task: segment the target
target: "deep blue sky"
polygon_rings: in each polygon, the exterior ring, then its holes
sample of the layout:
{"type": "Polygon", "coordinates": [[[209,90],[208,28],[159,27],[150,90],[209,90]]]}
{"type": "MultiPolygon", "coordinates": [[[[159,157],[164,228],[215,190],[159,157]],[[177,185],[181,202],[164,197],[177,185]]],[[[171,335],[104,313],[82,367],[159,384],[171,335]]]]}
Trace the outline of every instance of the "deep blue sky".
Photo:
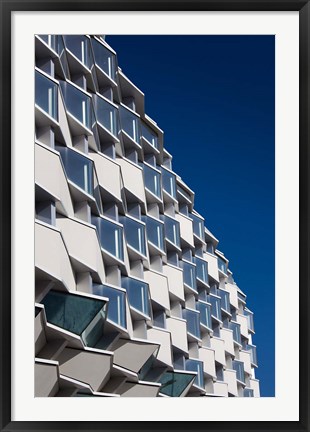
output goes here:
{"type": "Polygon", "coordinates": [[[252,342],[257,345],[259,366],[256,375],[260,380],[261,396],[274,396],[274,186],[274,36],[109,36],[105,39],[117,52],[119,65],[132,82],[145,93],[145,111],[164,131],[164,146],[173,156],[173,168],[195,192],[195,209],[206,219],[206,225],[220,241],[219,248],[230,260],[230,268],[238,285],[247,295],[247,305],[255,314],[255,335],[252,342]]]}

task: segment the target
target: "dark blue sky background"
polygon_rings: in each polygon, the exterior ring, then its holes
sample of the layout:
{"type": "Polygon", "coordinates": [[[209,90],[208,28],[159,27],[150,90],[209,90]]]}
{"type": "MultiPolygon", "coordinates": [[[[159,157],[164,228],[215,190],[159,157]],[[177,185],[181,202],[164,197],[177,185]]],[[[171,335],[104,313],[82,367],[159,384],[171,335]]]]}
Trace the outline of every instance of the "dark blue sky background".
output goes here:
{"type": "Polygon", "coordinates": [[[256,375],[260,380],[261,396],[274,396],[274,186],[274,36],[109,36],[105,39],[117,52],[119,65],[132,82],[145,93],[145,111],[164,131],[164,145],[173,156],[173,168],[195,192],[195,209],[206,219],[206,225],[220,241],[219,248],[230,260],[230,268],[238,285],[247,295],[247,306],[255,312],[254,321],[256,333],[252,341],[257,345],[259,366],[256,375]]]}

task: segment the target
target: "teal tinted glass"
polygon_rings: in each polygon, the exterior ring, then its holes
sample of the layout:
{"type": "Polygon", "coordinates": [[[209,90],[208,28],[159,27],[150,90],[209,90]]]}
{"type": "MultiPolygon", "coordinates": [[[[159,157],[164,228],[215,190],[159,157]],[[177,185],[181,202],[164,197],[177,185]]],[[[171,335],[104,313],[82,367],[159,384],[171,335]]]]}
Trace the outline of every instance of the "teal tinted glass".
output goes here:
{"type": "Polygon", "coordinates": [[[58,118],[58,88],[57,84],[42,74],[36,71],[35,74],[35,103],[43,110],[53,118],[57,120],[58,118]]]}
{"type": "Polygon", "coordinates": [[[168,396],[173,397],[180,397],[184,391],[191,382],[195,376],[194,374],[181,373],[175,372],[165,372],[159,381],[162,385],[160,389],[160,392],[168,396]]]}
{"type": "Polygon", "coordinates": [[[80,336],[82,333],[95,317],[103,308],[106,302],[98,299],[93,299],[86,297],[62,292],[56,291],[50,291],[41,302],[45,307],[46,316],[48,322],[80,336]]]}

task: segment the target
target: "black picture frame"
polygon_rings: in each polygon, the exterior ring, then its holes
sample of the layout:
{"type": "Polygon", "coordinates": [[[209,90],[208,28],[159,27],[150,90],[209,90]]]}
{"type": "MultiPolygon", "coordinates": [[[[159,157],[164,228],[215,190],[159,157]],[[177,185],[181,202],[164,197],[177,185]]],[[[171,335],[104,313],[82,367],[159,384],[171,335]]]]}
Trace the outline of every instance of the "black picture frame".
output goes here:
{"type": "Polygon", "coordinates": [[[1,407],[0,411],[1,431],[50,431],[79,430],[96,431],[149,430],[153,431],[180,430],[197,430],[220,431],[238,430],[261,431],[277,430],[310,431],[309,416],[309,309],[309,209],[309,164],[310,160],[308,147],[309,143],[309,76],[310,72],[309,41],[310,6],[308,0],[190,0],[155,0],[151,1],[139,0],[107,0],[89,1],[81,0],[63,1],[59,0],[49,1],[40,0],[30,1],[18,1],[0,0],[1,38],[1,127],[0,164],[1,162],[0,201],[1,256],[0,265],[1,288],[0,293],[1,321],[0,360],[0,393],[1,407]],[[112,10],[127,11],[279,11],[299,11],[299,33],[300,37],[299,50],[299,76],[300,80],[299,97],[299,129],[300,133],[299,146],[300,187],[299,198],[300,202],[299,249],[300,259],[299,263],[300,281],[299,325],[300,331],[299,345],[300,349],[299,380],[299,421],[286,422],[280,421],[227,422],[223,421],[213,422],[124,422],[120,421],[94,422],[87,421],[83,422],[35,422],[11,421],[11,249],[11,93],[11,13],[15,11],[87,11],[98,11],[112,10]]]}

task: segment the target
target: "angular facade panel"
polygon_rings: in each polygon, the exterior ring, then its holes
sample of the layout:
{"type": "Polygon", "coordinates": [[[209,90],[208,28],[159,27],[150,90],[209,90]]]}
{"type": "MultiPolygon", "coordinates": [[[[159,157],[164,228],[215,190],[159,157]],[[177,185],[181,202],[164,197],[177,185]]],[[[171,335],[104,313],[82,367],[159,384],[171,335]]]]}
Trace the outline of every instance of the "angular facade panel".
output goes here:
{"type": "Polygon", "coordinates": [[[194,193],[173,170],[172,157],[164,148],[163,132],[144,111],[144,95],[118,67],[116,54],[102,36],[82,35],[36,35],[36,122],[35,126],[36,164],[36,316],[35,324],[36,366],[36,396],[151,397],[237,397],[259,397],[259,385],[254,371],[257,366],[256,346],[251,343],[254,332],[253,314],[246,306],[246,297],[234,281],[228,260],[218,248],[218,241],[205,225],[204,218],[194,210],[194,193]]]}

